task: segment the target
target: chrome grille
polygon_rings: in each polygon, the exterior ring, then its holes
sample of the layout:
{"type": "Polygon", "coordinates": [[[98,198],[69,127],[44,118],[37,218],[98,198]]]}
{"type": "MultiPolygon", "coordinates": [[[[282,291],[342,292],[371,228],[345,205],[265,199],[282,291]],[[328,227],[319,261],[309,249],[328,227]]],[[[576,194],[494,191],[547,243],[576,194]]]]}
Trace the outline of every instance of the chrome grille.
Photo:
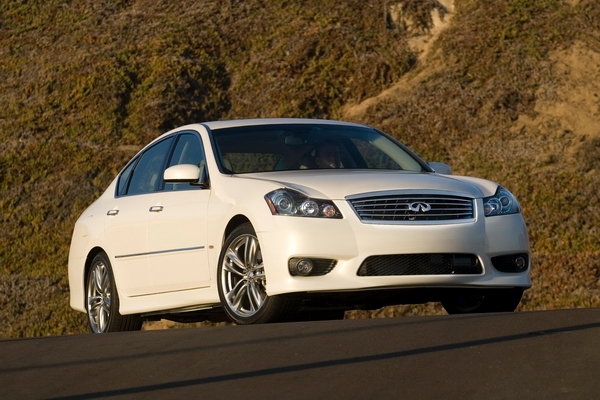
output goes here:
{"type": "Polygon", "coordinates": [[[392,194],[353,198],[348,200],[362,222],[407,221],[444,221],[474,219],[474,203],[472,198],[448,195],[438,195],[392,194]]]}

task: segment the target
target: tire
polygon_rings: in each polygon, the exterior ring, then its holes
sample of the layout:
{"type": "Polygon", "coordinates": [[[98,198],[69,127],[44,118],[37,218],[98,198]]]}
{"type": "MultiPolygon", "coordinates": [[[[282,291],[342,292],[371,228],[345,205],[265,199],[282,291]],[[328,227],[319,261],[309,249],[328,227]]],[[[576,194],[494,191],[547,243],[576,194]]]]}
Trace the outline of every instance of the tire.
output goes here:
{"type": "Polygon", "coordinates": [[[136,316],[132,315],[128,315],[124,316],[119,313],[119,300],[112,270],[108,257],[104,252],[100,252],[94,258],[86,277],[86,302],[85,306],[88,317],[88,321],[90,328],[93,333],[103,333],[123,331],[131,331],[140,330],[142,325],[142,320],[136,316]]]}
{"type": "Polygon", "coordinates": [[[230,320],[240,325],[255,324],[274,322],[282,319],[291,306],[282,296],[268,296],[266,289],[267,282],[259,242],[255,232],[250,223],[244,223],[233,230],[224,243],[219,260],[217,281],[220,300],[224,310],[230,320]]]}
{"type": "Polygon", "coordinates": [[[523,289],[514,289],[514,290],[493,295],[462,295],[449,297],[441,301],[443,308],[450,314],[486,313],[495,312],[513,312],[519,304],[523,294],[523,289]]]}

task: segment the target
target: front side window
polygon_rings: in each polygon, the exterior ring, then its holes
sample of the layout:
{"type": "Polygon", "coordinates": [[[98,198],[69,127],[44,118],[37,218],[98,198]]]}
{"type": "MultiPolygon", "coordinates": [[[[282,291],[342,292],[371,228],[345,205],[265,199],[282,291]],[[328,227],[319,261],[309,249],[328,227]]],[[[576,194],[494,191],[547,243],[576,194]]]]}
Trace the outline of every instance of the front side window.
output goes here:
{"type": "MultiPolygon", "coordinates": [[[[169,167],[176,165],[187,164],[195,165],[201,168],[205,167],[205,158],[202,144],[198,136],[192,133],[185,133],[179,136],[179,137],[168,166],[169,167]]],[[[165,183],[164,190],[168,191],[177,190],[181,190],[200,189],[200,187],[191,185],[188,183],[165,183]]]]}
{"type": "Polygon", "coordinates": [[[133,172],[126,194],[133,195],[150,193],[156,191],[162,183],[162,177],[167,157],[173,141],[173,137],[169,137],[146,150],[142,155],[133,172]]]}
{"type": "Polygon", "coordinates": [[[384,152],[378,148],[372,145],[372,143],[357,139],[353,139],[353,142],[359,152],[364,159],[369,169],[392,169],[397,170],[401,169],[400,165],[391,158],[384,152]]]}

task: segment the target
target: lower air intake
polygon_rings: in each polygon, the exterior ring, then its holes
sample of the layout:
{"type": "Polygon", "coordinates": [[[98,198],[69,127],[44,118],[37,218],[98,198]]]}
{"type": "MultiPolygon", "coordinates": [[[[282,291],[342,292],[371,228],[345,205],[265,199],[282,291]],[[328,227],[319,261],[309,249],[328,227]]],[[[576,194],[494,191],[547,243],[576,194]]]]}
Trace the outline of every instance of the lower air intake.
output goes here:
{"type": "Polygon", "coordinates": [[[458,275],[479,274],[483,273],[483,269],[477,257],[471,254],[448,254],[444,253],[440,254],[411,254],[389,255],[371,256],[364,260],[358,271],[358,276],[366,276],[431,275],[458,275]]]}

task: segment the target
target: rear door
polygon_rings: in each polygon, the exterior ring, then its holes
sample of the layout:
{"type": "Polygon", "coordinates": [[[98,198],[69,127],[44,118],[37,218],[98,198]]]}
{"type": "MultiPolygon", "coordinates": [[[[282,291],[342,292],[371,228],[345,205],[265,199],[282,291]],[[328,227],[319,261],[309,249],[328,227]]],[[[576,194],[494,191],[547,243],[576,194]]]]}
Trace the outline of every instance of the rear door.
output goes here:
{"type": "Polygon", "coordinates": [[[149,148],[136,159],[129,164],[120,175],[114,200],[106,213],[105,228],[109,251],[117,285],[121,294],[128,296],[136,296],[150,294],[154,291],[148,255],[148,220],[151,213],[151,207],[155,202],[156,190],[160,188],[161,175],[172,145],[174,138],[170,137],[161,141],[149,148]]]}

